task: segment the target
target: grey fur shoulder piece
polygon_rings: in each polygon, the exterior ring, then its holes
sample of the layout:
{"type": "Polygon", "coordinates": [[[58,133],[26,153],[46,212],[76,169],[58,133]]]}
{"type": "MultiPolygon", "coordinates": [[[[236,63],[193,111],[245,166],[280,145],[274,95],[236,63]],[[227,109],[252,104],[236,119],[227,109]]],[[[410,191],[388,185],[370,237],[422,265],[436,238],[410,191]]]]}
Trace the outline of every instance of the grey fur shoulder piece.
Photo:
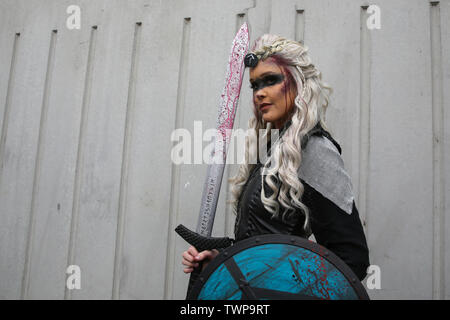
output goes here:
{"type": "Polygon", "coordinates": [[[353,195],[351,180],[345,169],[343,160],[335,145],[330,140],[323,136],[311,136],[306,146],[302,151],[302,158],[299,170],[299,177],[316,190],[331,201],[348,214],[352,214],[354,196],[353,195]]]}

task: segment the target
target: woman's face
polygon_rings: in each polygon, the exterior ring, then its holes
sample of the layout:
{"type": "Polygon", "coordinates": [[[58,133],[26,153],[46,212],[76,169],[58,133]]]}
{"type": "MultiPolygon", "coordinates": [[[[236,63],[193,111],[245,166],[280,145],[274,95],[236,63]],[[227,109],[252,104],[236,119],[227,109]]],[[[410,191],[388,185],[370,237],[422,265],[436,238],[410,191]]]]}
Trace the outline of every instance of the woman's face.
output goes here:
{"type": "Polygon", "coordinates": [[[273,123],[274,127],[278,129],[282,127],[285,122],[292,116],[291,112],[294,106],[294,100],[296,96],[296,90],[293,80],[289,86],[288,73],[281,67],[271,57],[263,61],[259,61],[256,67],[250,69],[250,81],[253,92],[253,102],[258,114],[262,114],[262,118],[267,122],[273,123]]]}

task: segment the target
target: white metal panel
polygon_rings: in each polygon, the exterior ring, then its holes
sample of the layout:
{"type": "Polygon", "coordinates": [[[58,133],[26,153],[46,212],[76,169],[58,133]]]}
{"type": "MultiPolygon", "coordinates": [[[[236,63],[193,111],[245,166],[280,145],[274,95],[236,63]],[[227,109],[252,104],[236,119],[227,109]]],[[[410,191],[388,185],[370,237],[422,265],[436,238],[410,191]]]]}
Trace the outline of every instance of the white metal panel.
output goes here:
{"type": "Polygon", "coordinates": [[[175,126],[180,80],[180,61],[186,58],[181,57],[184,17],[181,13],[173,9],[176,3],[168,1],[165,6],[151,5],[141,14],[142,27],[136,61],[137,67],[135,77],[136,86],[134,111],[131,115],[132,120],[129,156],[129,172],[125,187],[126,196],[123,240],[123,252],[119,262],[120,279],[116,279],[117,285],[115,298],[128,299],[163,299],[168,277],[174,274],[166,274],[166,268],[179,269],[179,257],[167,257],[169,239],[177,237],[170,226],[170,203],[176,201],[171,194],[173,187],[172,168],[170,154],[171,145],[170,136],[175,126]]]}
{"type": "Polygon", "coordinates": [[[21,298],[22,282],[27,254],[27,247],[30,223],[30,208],[33,191],[33,184],[35,173],[37,148],[39,143],[39,131],[50,42],[51,28],[46,17],[46,8],[35,3],[31,3],[26,7],[20,5],[15,9],[30,10],[34,13],[27,16],[26,23],[20,33],[20,49],[17,53],[14,84],[11,90],[10,110],[4,144],[2,164],[0,175],[1,230],[0,265],[0,273],[2,277],[0,293],[3,298],[21,298]]]}
{"type": "Polygon", "coordinates": [[[379,4],[383,11],[382,28],[372,34],[372,55],[371,128],[370,182],[368,232],[372,263],[380,266],[382,274],[382,289],[373,291],[374,297],[387,298],[413,298],[427,299],[432,298],[432,265],[433,233],[432,194],[433,189],[432,172],[432,113],[430,66],[430,5],[424,1],[384,1],[379,4]]]}
{"type": "Polygon", "coordinates": [[[94,36],[90,39],[95,42],[92,66],[92,81],[89,98],[86,102],[86,115],[80,136],[77,165],[77,172],[79,183],[75,183],[74,198],[74,206],[72,216],[74,225],[72,243],[73,252],[69,262],[80,266],[84,280],[84,286],[81,290],[71,291],[73,298],[90,299],[110,299],[112,295],[112,282],[114,270],[115,248],[118,218],[119,195],[121,180],[122,152],[123,152],[131,56],[133,44],[134,24],[130,17],[126,2],[116,2],[115,5],[106,7],[94,36]]]}
{"type": "MultiPolygon", "coordinates": [[[[57,31],[55,49],[55,55],[47,116],[42,135],[42,150],[39,168],[40,173],[36,186],[36,194],[33,209],[34,228],[31,236],[29,259],[29,268],[24,298],[31,299],[64,299],[66,272],[68,265],[68,253],[71,227],[74,186],[80,125],[84,95],[87,63],[90,45],[91,28],[84,28],[80,30],[70,30],[66,28],[65,15],[55,15],[52,27],[57,31]]],[[[58,2],[56,6],[58,12],[65,13],[67,4],[58,2]]],[[[89,25],[85,19],[82,24],[89,25]]]]}

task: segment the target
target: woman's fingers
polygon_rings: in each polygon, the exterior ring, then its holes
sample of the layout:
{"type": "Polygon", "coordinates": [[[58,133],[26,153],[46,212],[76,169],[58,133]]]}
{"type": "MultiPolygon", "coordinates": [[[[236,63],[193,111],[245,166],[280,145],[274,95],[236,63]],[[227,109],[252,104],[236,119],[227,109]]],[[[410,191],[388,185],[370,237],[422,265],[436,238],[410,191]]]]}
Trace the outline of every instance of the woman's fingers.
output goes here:
{"type": "Polygon", "coordinates": [[[205,259],[209,260],[214,257],[213,256],[212,251],[208,250],[204,250],[206,251],[203,251],[196,256],[195,255],[195,260],[197,261],[201,261],[205,259]]]}
{"type": "Polygon", "coordinates": [[[219,253],[218,250],[212,249],[214,250],[205,250],[199,253],[195,247],[191,246],[187,251],[183,252],[182,257],[183,257],[182,264],[187,267],[182,270],[186,273],[191,273],[195,268],[199,267],[199,262],[203,261],[203,268],[205,268],[208,263],[219,253]]]}
{"type": "Polygon", "coordinates": [[[197,267],[198,265],[199,264],[194,261],[194,257],[189,254],[189,253],[185,251],[182,256],[183,256],[182,264],[187,266],[190,267],[197,267]]]}
{"type": "Polygon", "coordinates": [[[182,264],[188,267],[195,267],[195,268],[199,266],[199,263],[194,263],[184,260],[183,259],[182,264]]]}
{"type": "Polygon", "coordinates": [[[211,250],[207,250],[203,251],[196,256],[195,259],[199,261],[205,259],[210,260],[214,258],[218,255],[219,251],[215,249],[211,250]]]}
{"type": "Polygon", "coordinates": [[[189,267],[190,268],[186,268],[182,271],[184,271],[184,273],[191,273],[193,270],[193,268],[189,267]]]}
{"type": "Polygon", "coordinates": [[[198,253],[197,249],[193,246],[192,246],[186,251],[191,255],[193,256],[191,257],[194,257],[198,255],[198,253]]]}
{"type": "Polygon", "coordinates": [[[187,251],[183,252],[182,257],[183,257],[182,264],[186,266],[183,271],[186,273],[190,273],[196,268],[199,266],[199,263],[195,261],[195,256],[197,256],[198,252],[194,246],[191,246],[187,251]]]}
{"type": "Polygon", "coordinates": [[[182,253],[184,254],[182,255],[183,259],[189,262],[193,262],[194,260],[194,256],[193,256],[186,251],[182,253]]]}

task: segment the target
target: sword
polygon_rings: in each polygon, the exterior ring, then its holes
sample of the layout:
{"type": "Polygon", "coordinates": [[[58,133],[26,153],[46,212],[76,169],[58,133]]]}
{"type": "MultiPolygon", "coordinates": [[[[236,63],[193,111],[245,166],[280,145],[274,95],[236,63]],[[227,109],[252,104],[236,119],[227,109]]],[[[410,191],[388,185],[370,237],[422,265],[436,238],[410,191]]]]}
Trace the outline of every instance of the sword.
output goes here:
{"type": "MultiPolygon", "coordinates": [[[[249,45],[249,34],[247,22],[240,27],[233,41],[227,67],[225,85],[221,95],[216,131],[215,141],[215,147],[212,151],[210,157],[214,161],[207,166],[207,174],[204,185],[196,231],[195,233],[181,224],[174,230],[189,243],[196,247],[198,251],[210,250],[214,248],[223,248],[231,245],[234,241],[228,237],[220,238],[210,238],[213,226],[226,159],[227,152],[233,126],[245,68],[244,63],[244,59],[247,53],[249,45]]],[[[200,264],[191,274],[188,287],[188,295],[201,270],[202,266],[200,264]]]]}

